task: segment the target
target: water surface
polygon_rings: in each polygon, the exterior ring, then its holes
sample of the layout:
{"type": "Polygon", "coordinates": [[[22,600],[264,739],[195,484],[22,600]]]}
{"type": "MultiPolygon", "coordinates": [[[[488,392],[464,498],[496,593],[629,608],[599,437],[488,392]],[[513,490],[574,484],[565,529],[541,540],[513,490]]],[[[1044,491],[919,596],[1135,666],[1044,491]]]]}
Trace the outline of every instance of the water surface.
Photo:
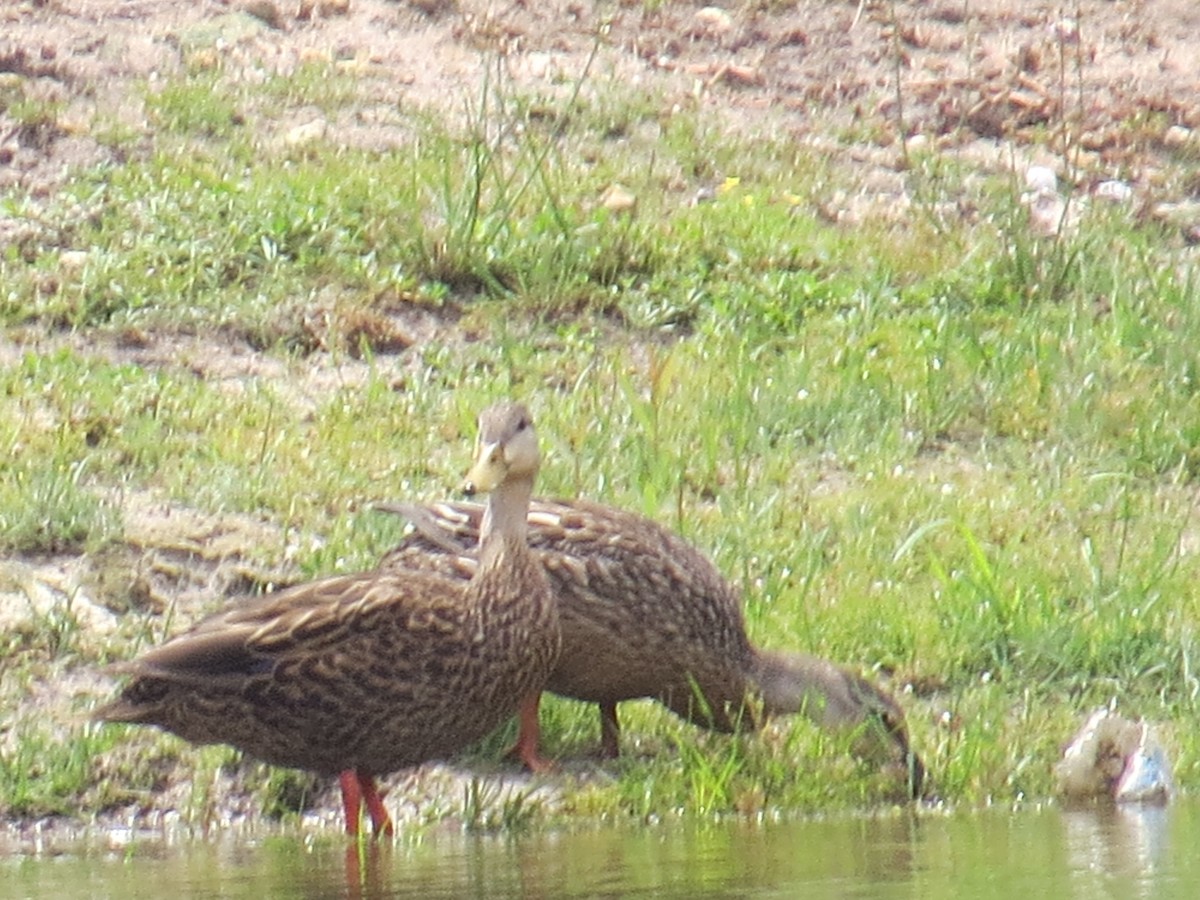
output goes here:
{"type": "Polygon", "coordinates": [[[226,834],[211,840],[140,840],[124,846],[95,834],[70,852],[40,852],[28,838],[0,845],[0,898],[257,898],[570,898],[615,897],[720,898],[747,897],[948,898],[1195,898],[1200,872],[1200,804],[1186,799],[1167,808],[1047,809],[963,814],[893,813],[878,817],[768,823],[675,824],[508,836],[475,836],[452,833],[428,834],[414,842],[356,848],[332,836],[226,834]]]}

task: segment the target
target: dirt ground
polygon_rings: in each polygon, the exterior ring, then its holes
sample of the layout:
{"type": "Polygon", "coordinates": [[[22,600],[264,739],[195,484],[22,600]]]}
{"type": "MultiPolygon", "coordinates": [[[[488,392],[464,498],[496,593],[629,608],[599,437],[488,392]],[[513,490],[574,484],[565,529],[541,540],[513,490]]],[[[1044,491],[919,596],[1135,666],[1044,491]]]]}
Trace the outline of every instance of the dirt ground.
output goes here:
{"type": "MultiPolygon", "coordinates": [[[[1121,178],[1148,190],[1156,187],[1162,155],[1185,144],[1200,121],[1200,6],[1189,0],[1022,0],[804,0],[707,7],[697,3],[570,0],[543,3],[454,0],[10,0],[0,8],[0,101],[17,78],[31,96],[53,100],[61,111],[55,122],[22,123],[0,111],[0,190],[48,195],[73,168],[101,163],[112,152],[92,135],[98,123],[115,121],[145,131],[141,91],[189,66],[218,66],[228,78],[253,80],[267,73],[288,74],[307,61],[329,59],[360,76],[360,98],[329,124],[328,137],[349,144],[381,146],[406,138],[402,109],[456,107],[481,76],[481,53],[502,53],[516,84],[549,90],[578,76],[601,35],[589,86],[598,92],[614,81],[659,90],[666,101],[699,105],[732,127],[794,134],[797,140],[844,143],[848,157],[894,166],[898,133],[950,150],[1000,142],[1021,146],[1034,139],[1054,157],[1060,150],[1043,136],[1063,129],[1081,151],[1082,170],[1096,180],[1121,178]]],[[[294,111],[258,127],[286,131],[312,112],[294,111]]]]}
{"type": "MultiPolygon", "coordinates": [[[[620,83],[659,92],[666,104],[695,105],[731,129],[790,136],[843,155],[864,179],[900,177],[906,149],[922,146],[994,167],[1033,162],[1050,166],[1084,188],[1119,179],[1143,205],[1187,202],[1200,183],[1179,175],[1181,161],[1197,158],[1192,129],[1200,126],[1200,7],[1194,0],[931,0],[803,0],[720,7],[678,2],[563,0],[539,3],[474,0],[4,0],[0,5],[0,199],[47,205],[74,171],[120,160],[101,132],[114,122],[143,135],[151,130],[141,101],[147,88],[191,67],[209,67],[251,83],[269,73],[288,75],[307,62],[327,60],[358,76],[358,99],[321,124],[327,139],[353,146],[386,147],[406,141],[405,110],[441,109],[451,116],[481,79],[485,54],[502,55],[516,85],[549,92],[566,90],[598,46],[587,89],[598,92],[620,83]],[[15,95],[49,103],[55,117],[22,118],[15,95]],[[1078,168],[1063,172],[1064,140],[1078,168]]],[[[123,499],[128,556],[107,563],[132,569],[142,602],[212,607],[212,598],[266,582],[282,583],[289,573],[259,571],[238,561],[237,549],[272,525],[246,517],[214,519],[133,494],[123,499]]],[[[71,595],[75,611],[98,635],[114,627],[112,612],[87,598],[102,589],[94,561],[72,559],[0,560],[0,628],[71,595]]],[[[193,357],[219,361],[221,371],[263,370],[279,364],[234,350],[194,346],[193,357]]],[[[250,120],[269,139],[311,122],[313,110],[288,110],[250,120]]],[[[39,225],[0,202],[0,252],[39,225]]],[[[235,777],[211,789],[225,800],[224,816],[235,819],[245,795],[235,777]]],[[[317,355],[305,369],[309,380],[336,364],[317,355]]],[[[318,803],[318,815],[337,814],[331,793],[318,803]]],[[[69,678],[54,686],[61,695],[82,689],[69,678]]],[[[160,811],[183,800],[168,796],[147,805],[160,811]]],[[[42,692],[20,716],[53,701],[42,692]]],[[[0,364],[12,359],[7,338],[0,339],[0,364]]],[[[28,835],[34,825],[18,822],[9,834],[28,835]]],[[[316,388],[297,380],[297,396],[316,388]]]]}

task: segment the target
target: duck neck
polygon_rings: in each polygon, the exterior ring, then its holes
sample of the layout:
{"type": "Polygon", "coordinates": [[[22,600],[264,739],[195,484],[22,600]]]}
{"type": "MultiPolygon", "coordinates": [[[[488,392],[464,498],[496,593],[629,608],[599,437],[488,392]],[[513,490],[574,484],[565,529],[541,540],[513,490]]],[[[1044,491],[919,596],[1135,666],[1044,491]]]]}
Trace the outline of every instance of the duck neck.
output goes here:
{"type": "Polygon", "coordinates": [[[755,654],[753,673],[767,714],[772,715],[803,713],[819,721],[826,713],[825,707],[831,699],[839,680],[836,667],[824,660],[802,654],[785,654],[759,650],[755,654]]]}
{"type": "Polygon", "coordinates": [[[505,546],[515,544],[526,545],[527,516],[533,485],[532,479],[515,479],[501,484],[490,493],[483,517],[480,532],[480,558],[482,567],[487,567],[502,553],[505,546]]]}

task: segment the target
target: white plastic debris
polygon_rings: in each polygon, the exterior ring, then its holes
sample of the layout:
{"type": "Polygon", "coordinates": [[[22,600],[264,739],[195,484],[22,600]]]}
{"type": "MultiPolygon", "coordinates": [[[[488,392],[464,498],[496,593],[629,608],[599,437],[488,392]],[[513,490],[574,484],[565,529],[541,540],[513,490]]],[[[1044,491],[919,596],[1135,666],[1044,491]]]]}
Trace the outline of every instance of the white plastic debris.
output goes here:
{"type": "Polygon", "coordinates": [[[1143,721],[1132,722],[1106,707],[1094,711],[1067,746],[1055,770],[1059,793],[1068,799],[1083,799],[1107,796],[1119,802],[1166,803],[1174,790],[1170,763],[1151,726],[1143,721]]]}
{"type": "Polygon", "coordinates": [[[1125,768],[1116,785],[1114,798],[1118,801],[1165,803],[1174,789],[1171,770],[1165,751],[1153,736],[1149,725],[1140,722],[1141,734],[1138,746],[1127,759],[1125,768]]]}

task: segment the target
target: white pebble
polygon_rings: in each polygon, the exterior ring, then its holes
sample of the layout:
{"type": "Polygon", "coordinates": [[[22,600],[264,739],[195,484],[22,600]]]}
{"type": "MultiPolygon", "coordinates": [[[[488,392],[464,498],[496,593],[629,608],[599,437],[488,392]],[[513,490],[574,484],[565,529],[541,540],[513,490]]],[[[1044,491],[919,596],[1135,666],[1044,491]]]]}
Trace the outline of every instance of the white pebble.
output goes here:
{"type": "Polygon", "coordinates": [[[1026,188],[1030,191],[1040,193],[1057,193],[1057,177],[1052,169],[1045,166],[1035,165],[1028,168],[1025,175],[1026,188]]]}
{"type": "Polygon", "coordinates": [[[1108,180],[1097,185],[1093,193],[1097,198],[1107,200],[1117,203],[1123,203],[1129,201],[1133,194],[1133,188],[1126,182],[1118,180],[1108,180]]]}

